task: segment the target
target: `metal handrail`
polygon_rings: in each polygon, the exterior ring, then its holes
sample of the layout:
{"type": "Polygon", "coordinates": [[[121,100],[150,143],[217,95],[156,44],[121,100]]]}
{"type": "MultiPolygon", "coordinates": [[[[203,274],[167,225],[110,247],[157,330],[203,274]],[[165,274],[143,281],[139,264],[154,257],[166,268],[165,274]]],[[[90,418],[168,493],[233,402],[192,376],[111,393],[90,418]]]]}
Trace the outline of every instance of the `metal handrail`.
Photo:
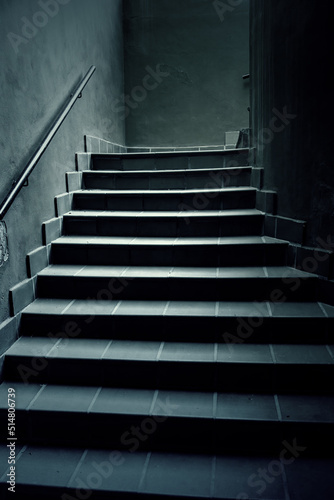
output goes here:
{"type": "Polygon", "coordinates": [[[17,181],[13,181],[13,185],[9,193],[5,199],[1,204],[0,209],[0,221],[4,217],[21,189],[25,183],[52,140],[58,130],[74,105],[77,99],[81,98],[83,90],[97,68],[95,66],[91,66],[89,70],[77,88],[75,92],[71,94],[71,99],[55,121],[51,128],[30,160],[17,181]]]}

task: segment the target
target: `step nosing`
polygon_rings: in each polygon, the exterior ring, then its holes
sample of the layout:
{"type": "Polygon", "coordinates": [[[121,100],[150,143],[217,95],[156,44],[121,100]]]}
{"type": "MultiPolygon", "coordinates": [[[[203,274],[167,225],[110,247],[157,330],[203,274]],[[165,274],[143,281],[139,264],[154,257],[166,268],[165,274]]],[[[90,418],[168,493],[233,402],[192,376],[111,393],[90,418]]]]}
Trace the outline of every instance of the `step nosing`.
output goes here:
{"type": "Polygon", "coordinates": [[[224,193],[237,192],[235,193],[244,192],[257,192],[256,188],[248,186],[233,186],[229,187],[205,188],[187,188],[155,189],[101,189],[95,188],[89,189],[84,189],[74,192],[74,197],[86,196],[107,195],[111,196],[118,195],[123,195],[127,194],[132,195],[143,195],[166,194],[168,195],[194,193],[224,193]]]}
{"type": "Polygon", "coordinates": [[[90,175],[94,176],[103,175],[126,175],[124,176],[132,175],[136,176],[142,174],[150,175],[151,174],[156,175],[175,174],[177,175],[186,173],[187,174],[195,174],[204,172],[205,173],[221,171],[235,171],[233,170],[242,171],[251,171],[253,167],[245,165],[246,166],[224,167],[200,168],[174,169],[167,169],[155,170],[151,169],[137,170],[115,170],[111,169],[105,170],[86,170],[82,171],[84,175],[90,175]]]}

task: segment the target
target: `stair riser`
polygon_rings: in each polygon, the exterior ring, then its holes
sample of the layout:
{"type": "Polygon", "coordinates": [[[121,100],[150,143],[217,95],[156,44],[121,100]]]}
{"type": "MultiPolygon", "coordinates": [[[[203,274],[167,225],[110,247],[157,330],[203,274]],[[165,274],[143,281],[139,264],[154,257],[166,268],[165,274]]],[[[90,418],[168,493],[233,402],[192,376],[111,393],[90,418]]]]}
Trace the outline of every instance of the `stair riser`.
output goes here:
{"type": "Polygon", "coordinates": [[[114,265],[153,266],[153,265],[182,267],[197,266],[205,266],[209,263],[211,267],[224,267],[233,266],[238,267],[241,257],[244,266],[283,266],[286,262],[287,245],[256,245],[224,246],[210,245],[200,246],[180,245],[174,247],[135,245],[107,245],[79,244],[73,245],[57,243],[52,245],[51,257],[53,264],[114,265]]]}
{"type": "Polygon", "coordinates": [[[259,312],[259,318],[243,316],[236,318],[223,317],[155,316],[121,315],[103,315],[89,316],[68,314],[60,315],[32,314],[22,313],[21,334],[29,336],[48,336],[60,338],[90,338],[164,341],[187,342],[202,342],[235,343],[239,344],[250,343],[334,344],[334,321],[329,321],[325,318],[285,318],[261,317],[259,312]]]}
{"type": "Polygon", "coordinates": [[[55,298],[111,300],[173,300],[236,301],[271,300],[279,294],[279,299],[283,298],[294,301],[310,301],[315,299],[316,289],[316,279],[310,278],[304,280],[297,290],[292,290],[291,286],[284,284],[281,278],[226,278],[222,279],[200,278],[115,278],[96,277],[92,278],[65,276],[39,276],[37,283],[37,296],[43,298],[55,298]]]}
{"type": "Polygon", "coordinates": [[[28,356],[6,356],[4,367],[4,375],[8,381],[39,384],[52,384],[77,385],[104,387],[193,391],[195,387],[197,391],[235,392],[257,394],[269,393],[334,394],[334,390],[332,382],[334,374],[334,365],[311,365],[296,365],[265,363],[208,362],[172,361],[149,361],[94,359],[39,358],[28,356]]]}
{"type": "Polygon", "coordinates": [[[256,199],[256,190],[245,190],[243,191],[196,193],[189,192],[184,194],[160,193],[134,194],[94,193],[85,192],[81,193],[75,193],[73,197],[73,209],[80,210],[103,210],[126,211],[160,211],[203,210],[221,210],[255,208],[256,199]]]}
{"type": "Polygon", "coordinates": [[[187,217],[186,212],[184,217],[163,217],[159,218],[155,217],[117,217],[102,215],[97,217],[83,216],[64,216],[64,235],[111,236],[163,236],[167,237],[206,236],[255,236],[262,235],[263,231],[263,215],[231,216],[203,218],[197,218],[187,217]]]}
{"type": "Polygon", "coordinates": [[[187,172],[155,173],[150,174],[132,173],[123,174],[90,172],[84,172],[83,176],[84,186],[87,189],[110,189],[123,190],[140,189],[144,190],[153,189],[208,189],[226,187],[241,187],[250,185],[251,168],[243,169],[214,170],[207,172],[198,171],[198,173],[191,171],[187,172]]]}
{"type": "MultiPolygon", "coordinates": [[[[293,436],[292,440],[306,447],[309,455],[321,452],[322,442],[332,448],[334,441],[329,433],[330,429],[327,424],[306,424],[299,427],[282,422],[274,421],[238,420],[165,416],[165,414],[156,415],[122,415],[85,413],[31,411],[29,421],[24,420],[24,412],[16,411],[18,434],[16,435],[21,442],[28,439],[31,444],[76,445],[94,446],[127,451],[146,450],[157,450],[178,452],[202,450],[203,453],[213,453],[226,451],[245,452],[279,452],[282,447],[282,442],[293,436]],[[137,438],[133,432],[136,427],[140,431],[137,438]]],[[[4,412],[2,412],[1,421],[5,420],[4,412]]],[[[2,429],[2,439],[7,437],[2,429]]]]}
{"type": "Polygon", "coordinates": [[[249,151],[231,151],[222,153],[188,154],[184,155],[170,154],[167,156],[162,154],[148,155],[138,154],[140,155],[132,155],[132,158],[128,158],[117,155],[92,155],[92,170],[124,170],[128,171],[133,170],[173,170],[227,168],[231,168],[248,165],[249,155],[249,151]]]}

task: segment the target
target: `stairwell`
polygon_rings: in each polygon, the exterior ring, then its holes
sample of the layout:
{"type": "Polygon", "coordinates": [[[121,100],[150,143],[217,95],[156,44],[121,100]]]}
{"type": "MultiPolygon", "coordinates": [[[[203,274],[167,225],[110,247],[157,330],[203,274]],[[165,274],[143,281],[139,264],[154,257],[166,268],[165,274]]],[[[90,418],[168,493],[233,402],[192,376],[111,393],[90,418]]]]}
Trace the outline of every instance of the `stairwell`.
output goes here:
{"type": "MultiPolygon", "coordinates": [[[[20,339],[7,351],[1,393],[1,464],[7,462],[7,394],[13,387],[16,395],[16,499],[202,498],[283,500],[334,499],[333,480],[334,410],[333,387],[334,358],[333,337],[334,308],[317,301],[318,276],[287,267],[288,242],[263,236],[264,214],[255,208],[257,190],[251,187],[252,168],[247,163],[247,149],[225,151],[112,154],[93,154],[91,170],[83,171],[83,188],[73,194],[73,208],[63,217],[63,235],[52,243],[51,264],[37,275],[37,299],[22,312],[20,339]]],[[[10,498],[8,470],[2,469],[2,498],[10,498]]]]}

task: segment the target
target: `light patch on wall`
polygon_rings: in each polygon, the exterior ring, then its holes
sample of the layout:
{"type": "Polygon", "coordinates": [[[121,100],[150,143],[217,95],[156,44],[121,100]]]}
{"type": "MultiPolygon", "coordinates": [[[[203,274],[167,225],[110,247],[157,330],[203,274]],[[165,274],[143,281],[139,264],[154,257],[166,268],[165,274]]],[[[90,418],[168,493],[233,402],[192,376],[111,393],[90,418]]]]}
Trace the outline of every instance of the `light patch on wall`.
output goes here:
{"type": "Polygon", "coordinates": [[[1,221],[0,224],[0,267],[7,261],[9,257],[8,242],[7,234],[7,230],[5,222],[1,221]]]}
{"type": "Polygon", "coordinates": [[[165,64],[161,64],[160,67],[163,71],[168,72],[171,77],[177,80],[181,83],[185,85],[189,85],[189,86],[193,85],[193,82],[187,73],[183,70],[179,68],[173,67],[165,64]]]}

